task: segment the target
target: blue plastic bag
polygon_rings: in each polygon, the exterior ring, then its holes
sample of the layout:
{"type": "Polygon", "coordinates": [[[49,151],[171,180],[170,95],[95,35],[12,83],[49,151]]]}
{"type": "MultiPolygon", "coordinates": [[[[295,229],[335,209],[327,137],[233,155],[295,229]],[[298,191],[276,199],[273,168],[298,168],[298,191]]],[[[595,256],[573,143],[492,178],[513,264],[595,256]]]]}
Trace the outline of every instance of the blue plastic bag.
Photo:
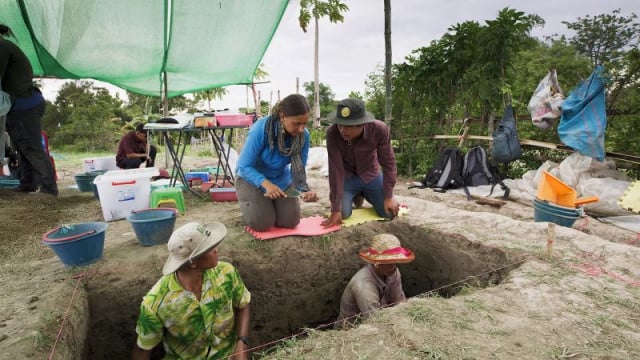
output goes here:
{"type": "Polygon", "coordinates": [[[604,137],[607,124],[605,98],[605,84],[606,80],[603,76],[603,66],[598,66],[588,79],[581,82],[568,96],[563,103],[561,119],[558,129],[560,140],[566,145],[586,156],[602,161],[605,156],[604,137]]]}

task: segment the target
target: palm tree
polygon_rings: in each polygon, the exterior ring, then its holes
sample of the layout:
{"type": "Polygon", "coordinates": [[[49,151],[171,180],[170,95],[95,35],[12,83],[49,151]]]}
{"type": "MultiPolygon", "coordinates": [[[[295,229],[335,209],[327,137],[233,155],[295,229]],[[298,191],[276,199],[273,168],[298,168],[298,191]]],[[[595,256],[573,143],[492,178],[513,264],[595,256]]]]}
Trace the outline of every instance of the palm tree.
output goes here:
{"type": "Polygon", "coordinates": [[[211,111],[211,101],[217,99],[222,100],[223,97],[228,94],[228,90],[223,87],[215,88],[209,89],[194,93],[194,100],[197,102],[204,100],[208,101],[207,102],[207,107],[208,111],[211,111]]]}
{"type": "Polygon", "coordinates": [[[300,5],[299,22],[302,29],[306,34],[308,25],[312,18],[314,19],[315,42],[314,45],[314,102],[313,106],[314,116],[314,125],[318,128],[320,125],[319,87],[319,27],[318,22],[321,17],[328,17],[331,23],[344,22],[343,12],[348,11],[348,6],[338,0],[318,1],[320,0],[301,0],[300,5]]]}
{"type": "MultiPolygon", "coordinates": [[[[256,69],[253,77],[254,81],[251,84],[251,88],[253,96],[255,109],[256,117],[261,117],[260,102],[258,98],[256,89],[255,85],[257,80],[264,79],[270,74],[263,68],[265,64],[261,63],[256,69]]],[[[248,101],[247,104],[247,109],[244,111],[249,112],[248,105],[248,101]]]]}
{"type": "Polygon", "coordinates": [[[391,0],[384,0],[384,10],[385,26],[384,30],[385,42],[385,76],[384,74],[385,82],[385,116],[384,121],[389,126],[392,119],[392,77],[391,73],[392,59],[391,32],[391,0]]]}

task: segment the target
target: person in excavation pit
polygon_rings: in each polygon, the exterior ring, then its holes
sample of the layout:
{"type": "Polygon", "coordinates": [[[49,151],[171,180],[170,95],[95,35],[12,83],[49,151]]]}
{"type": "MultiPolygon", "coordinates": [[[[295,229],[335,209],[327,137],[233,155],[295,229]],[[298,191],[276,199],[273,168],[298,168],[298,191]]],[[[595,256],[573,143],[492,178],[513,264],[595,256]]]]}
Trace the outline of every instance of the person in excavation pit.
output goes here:
{"type": "Polygon", "coordinates": [[[131,359],[150,359],[152,349],[163,342],[166,355],[164,359],[248,359],[249,305],[251,295],[245,286],[238,272],[231,264],[218,261],[218,246],[227,233],[225,226],[218,222],[203,225],[191,221],[177,229],[171,236],[168,243],[169,255],[163,269],[163,276],[143,298],[136,328],[137,340],[131,359]]]}
{"type": "Polygon", "coordinates": [[[336,329],[347,329],[355,325],[359,318],[366,317],[384,307],[391,306],[406,300],[401,281],[401,276],[396,264],[412,262],[415,256],[411,250],[401,247],[399,239],[391,234],[379,234],[373,237],[371,247],[359,253],[360,257],[368,263],[355,274],[349,282],[342,295],[340,305],[340,312],[335,325],[336,329]]]}

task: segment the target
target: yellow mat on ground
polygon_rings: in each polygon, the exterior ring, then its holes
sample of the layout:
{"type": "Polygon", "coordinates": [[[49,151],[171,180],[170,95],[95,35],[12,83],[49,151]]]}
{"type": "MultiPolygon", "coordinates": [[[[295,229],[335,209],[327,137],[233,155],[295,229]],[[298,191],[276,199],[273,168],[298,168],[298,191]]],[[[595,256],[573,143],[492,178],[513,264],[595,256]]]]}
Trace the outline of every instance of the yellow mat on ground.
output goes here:
{"type": "Polygon", "coordinates": [[[640,213],[640,181],[636,180],[628,187],[620,198],[618,202],[619,206],[624,209],[631,211],[635,213],[640,213]]]}
{"type": "Polygon", "coordinates": [[[342,227],[348,227],[372,221],[377,221],[386,220],[385,218],[378,215],[374,208],[361,208],[357,209],[352,209],[352,215],[348,218],[342,220],[342,227]]]}
{"type": "MultiPolygon", "coordinates": [[[[342,220],[342,227],[348,227],[373,221],[382,221],[387,219],[378,215],[374,208],[359,208],[352,210],[352,215],[348,218],[342,220]]],[[[408,212],[408,208],[405,206],[401,206],[399,213],[399,216],[402,216],[408,212]]]]}

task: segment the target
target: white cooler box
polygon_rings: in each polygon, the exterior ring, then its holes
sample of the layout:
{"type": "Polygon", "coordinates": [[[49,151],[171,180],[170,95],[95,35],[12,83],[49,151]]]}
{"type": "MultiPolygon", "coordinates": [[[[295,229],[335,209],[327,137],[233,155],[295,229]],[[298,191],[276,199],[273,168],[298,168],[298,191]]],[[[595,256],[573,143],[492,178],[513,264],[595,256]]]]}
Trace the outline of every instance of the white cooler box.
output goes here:
{"type": "Polygon", "coordinates": [[[148,208],[151,189],[151,177],[159,175],[159,170],[156,168],[144,168],[140,169],[118,170],[108,171],[102,175],[97,176],[94,180],[98,191],[102,210],[105,221],[112,221],[126,218],[133,211],[148,208]]]}
{"type": "Polygon", "coordinates": [[[115,154],[114,156],[93,158],[87,158],[83,159],[85,172],[97,170],[117,170],[118,168],[116,164],[115,154]]]}

